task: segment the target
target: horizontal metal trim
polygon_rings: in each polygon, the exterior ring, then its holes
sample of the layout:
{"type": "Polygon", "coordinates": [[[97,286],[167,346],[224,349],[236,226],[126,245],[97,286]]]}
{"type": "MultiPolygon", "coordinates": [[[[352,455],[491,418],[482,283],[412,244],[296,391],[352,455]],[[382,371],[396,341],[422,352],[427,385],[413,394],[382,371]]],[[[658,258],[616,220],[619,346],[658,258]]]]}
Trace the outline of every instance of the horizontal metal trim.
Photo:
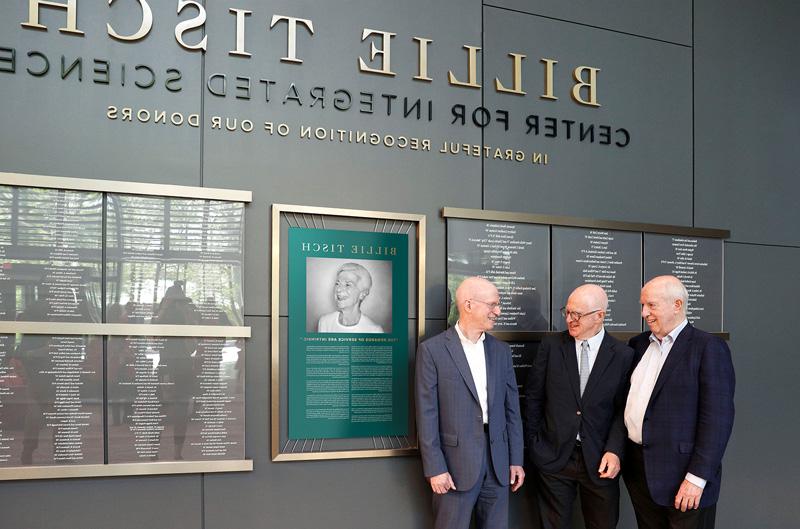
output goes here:
{"type": "Polygon", "coordinates": [[[402,220],[412,222],[420,222],[424,220],[425,214],[402,213],[338,208],[296,205],[278,204],[272,204],[273,211],[277,213],[300,213],[346,217],[358,217],[374,219],[402,220]]]}
{"type": "Polygon", "coordinates": [[[418,454],[418,448],[412,447],[413,448],[391,449],[382,449],[322,452],[296,453],[280,453],[273,456],[272,461],[276,462],[341,459],[373,458],[382,457],[392,457],[409,456],[418,454]]]}
{"type": "Polygon", "coordinates": [[[203,337],[218,337],[247,338],[251,337],[251,328],[247,326],[219,326],[185,325],[141,324],[81,323],[67,322],[36,322],[6,321],[0,323],[0,334],[17,334],[70,335],[146,336],[203,337]]]}
{"type": "MultiPolygon", "coordinates": [[[[561,334],[563,331],[491,331],[490,334],[498,339],[509,342],[537,342],[543,340],[546,336],[561,334]]],[[[622,341],[626,341],[640,334],[645,331],[634,331],[622,332],[608,331],[610,335],[622,341]]],[[[712,334],[721,338],[726,341],[730,340],[730,332],[712,332],[712,334]]]]}
{"type": "Polygon", "coordinates": [[[0,172],[0,185],[8,185],[26,187],[36,187],[112,193],[170,197],[194,199],[202,199],[238,202],[252,202],[252,191],[175,185],[138,182],[102,180],[17,173],[0,172]]]}
{"type": "Polygon", "coordinates": [[[187,461],[109,464],[42,466],[33,466],[0,468],[0,481],[18,480],[106,477],[201,473],[238,472],[253,471],[253,460],[221,460],[219,461],[187,461]]]}
{"type": "Polygon", "coordinates": [[[629,231],[674,235],[716,238],[725,239],[730,237],[730,230],[642,223],[603,220],[575,217],[521,213],[448,207],[444,207],[441,214],[443,218],[458,218],[476,220],[517,222],[538,224],[629,231]]]}

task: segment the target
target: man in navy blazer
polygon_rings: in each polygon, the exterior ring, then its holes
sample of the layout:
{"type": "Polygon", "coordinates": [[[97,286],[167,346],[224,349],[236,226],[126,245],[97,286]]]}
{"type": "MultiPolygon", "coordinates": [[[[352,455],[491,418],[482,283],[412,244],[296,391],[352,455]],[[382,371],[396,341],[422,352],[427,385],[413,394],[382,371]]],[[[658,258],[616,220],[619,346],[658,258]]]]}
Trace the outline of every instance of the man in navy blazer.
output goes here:
{"type": "Polygon", "coordinates": [[[523,438],[517,387],[509,345],[487,334],[493,327],[500,310],[500,299],[496,287],[485,279],[473,277],[463,281],[455,293],[459,319],[454,327],[422,343],[418,349],[416,367],[416,401],[417,427],[424,474],[433,490],[433,509],[436,529],[468,529],[474,509],[478,529],[506,529],[508,523],[509,483],[513,492],[523,485],[523,438]]]}
{"type": "Polygon", "coordinates": [[[536,355],[526,383],[526,430],[530,457],[538,469],[538,500],[542,526],[546,529],[560,529],[570,526],[574,501],[579,492],[585,525],[594,529],[614,529],[619,519],[619,472],[626,439],[623,414],[634,350],[605,333],[603,325],[609,303],[605,291],[597,285],[585,284],[572,291],[562,312],[568,327],[564,333],[547,337],[542,343],[536,355]]]}
{"type": "Polygon", "coordinates": [[[635,349],[634,369],[625,411],[625,423],[629,439],[626,463],[623,473],[640,529],[695,528],[714,528],[715,510],[720,491],[721,461],[733,426],[735,377],[729,349],[723,340],[693,327],[686,319],[688,293],[680,280],[672,276],[659,276],[645,284],[641,293],[642,316],[651,330],[632,339],[629,344],[635,349]]]}

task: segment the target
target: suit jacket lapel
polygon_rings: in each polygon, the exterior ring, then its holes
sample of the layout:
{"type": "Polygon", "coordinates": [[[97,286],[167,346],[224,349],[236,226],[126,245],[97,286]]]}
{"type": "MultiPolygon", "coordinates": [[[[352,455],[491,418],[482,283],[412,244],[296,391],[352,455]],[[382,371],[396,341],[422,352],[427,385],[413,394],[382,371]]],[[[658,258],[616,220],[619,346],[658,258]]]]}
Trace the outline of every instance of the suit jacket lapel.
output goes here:
{"type": "Polygon", "coordinates": [[[672,347],[656,381],[653,391],[651,395],[650,402],[656,397],[664,385],[674,368],[681,363],[681,357],[688,351],[693,333],[693,327],[688,324],[679,335],[672,347]]]}
{"type": "Polygon", "coordinates": [[[486,364],[487,384],[487,405],[488,409],[492,409],[493,398],[497,384],[497,356],[493,350],[493,339],[487,334],[484,343],[484,351],[486,364]]]}
{"type": "Polygon", "coordinates": [[[580,392],[580,387],[579,368],[576,356],[576,343],[574,339],[565,332],[562,336],[561,345],[561,351],[569,382],[577,402],[579,403],[581,399],[580,392]]]}
{"type": "Polygon", "coordinates": [[[583,394],[583,398],[590,394],[592,390],[598,383],[601,379],[604,372],[611,362],[613,358],[612,342],[608,332],[606,332],[602,341],[583,394]]]}
{"type": "Polygon", "coordinates": [[[446,347],[462,377],[476,401],[480,402],[478,397],[476,388],[472,374],[462,346],[461,347],[460,339],[454,327],[451,327],[447,335],[446,347]]]}

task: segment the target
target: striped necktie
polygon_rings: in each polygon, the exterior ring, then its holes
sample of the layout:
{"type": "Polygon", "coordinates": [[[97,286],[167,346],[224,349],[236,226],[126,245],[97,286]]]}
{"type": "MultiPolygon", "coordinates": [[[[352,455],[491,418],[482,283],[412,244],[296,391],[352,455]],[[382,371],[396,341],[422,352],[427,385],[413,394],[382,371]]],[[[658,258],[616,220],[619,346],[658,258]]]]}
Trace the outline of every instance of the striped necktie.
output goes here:
{"type": "Polygon", "coordinates": [[[588,380],[590,372],[589,363],[589,350],[588,341],[584,340],[581,344],[579,373],[580,379],[580,392],[582,397],[588,380]]]}

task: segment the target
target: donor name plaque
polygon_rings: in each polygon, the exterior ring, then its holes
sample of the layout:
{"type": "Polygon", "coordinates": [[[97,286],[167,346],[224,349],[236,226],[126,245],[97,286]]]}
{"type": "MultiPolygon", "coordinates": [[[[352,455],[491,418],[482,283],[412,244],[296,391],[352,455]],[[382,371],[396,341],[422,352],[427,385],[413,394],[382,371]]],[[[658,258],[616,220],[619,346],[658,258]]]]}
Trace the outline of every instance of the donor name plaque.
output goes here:
{"type": "Polygon", "coordinates": [[[706,331],[724,335],[723,304],[724,241],[731,233],[722,229],[651,224],[522,213],[444,207],[441,214],[447,220],[447,278],[450,307],[447,324],[452,325],[457,321],[457,311],[453,302],[455,289],[466,276],[482,276],[494,282],[500,292],[502,313],[492,331],[511,331],[499,336],[508,341],[540,341],[544,334],[565,331],[566,323],[560,313],[572,291],[582,284],[594,284],[604,288],[609,304],[604,323],[606,330],[625,338],[645,330],[639,302],[642,285],[659,275],[673,275],[682,281],[688,292],[688,320],[706,331]]]}
{"type": "Polygon", "coordinates": [[[555,226],[552,229],[553,247],[553,303],[552,318],[555,330],[565,330],[566,323],[559,313],[560,307],[564,306],[569,295],[576,287],[586,283],[592,283],[600,286],[607,292],[609,305],[604,324],[608,331],[641,331],[641,315],[636,303],[641,285],[642,266],[641,261],[641,234],[637,232],[555,226]]]}
{"type": "Polygon", "coordinates": [[[455,290],[463,279],[472,276],[481,276],[493,282],[499,290],[501,301],[501,313],[497,320],[494,331],[549,331],[550,297],[550,235],[548,226],[513,222],[449,219],[447,233],[447,279],[451,302],[449,324],[454,324],[457,319],[457,312],[455,308],[455,290]]]}
{"type": "Polygon", "coordinates": [[[723,328],[722,302],[723,294],[723,240],[715,238],[668,235],[645,233],[644,238],[644,271],[646,280],[659,275],[669,274],[678,277],[686,287],[689,295],[687,316],[690,323],[710,332],[721,332],[723,328]]]}

